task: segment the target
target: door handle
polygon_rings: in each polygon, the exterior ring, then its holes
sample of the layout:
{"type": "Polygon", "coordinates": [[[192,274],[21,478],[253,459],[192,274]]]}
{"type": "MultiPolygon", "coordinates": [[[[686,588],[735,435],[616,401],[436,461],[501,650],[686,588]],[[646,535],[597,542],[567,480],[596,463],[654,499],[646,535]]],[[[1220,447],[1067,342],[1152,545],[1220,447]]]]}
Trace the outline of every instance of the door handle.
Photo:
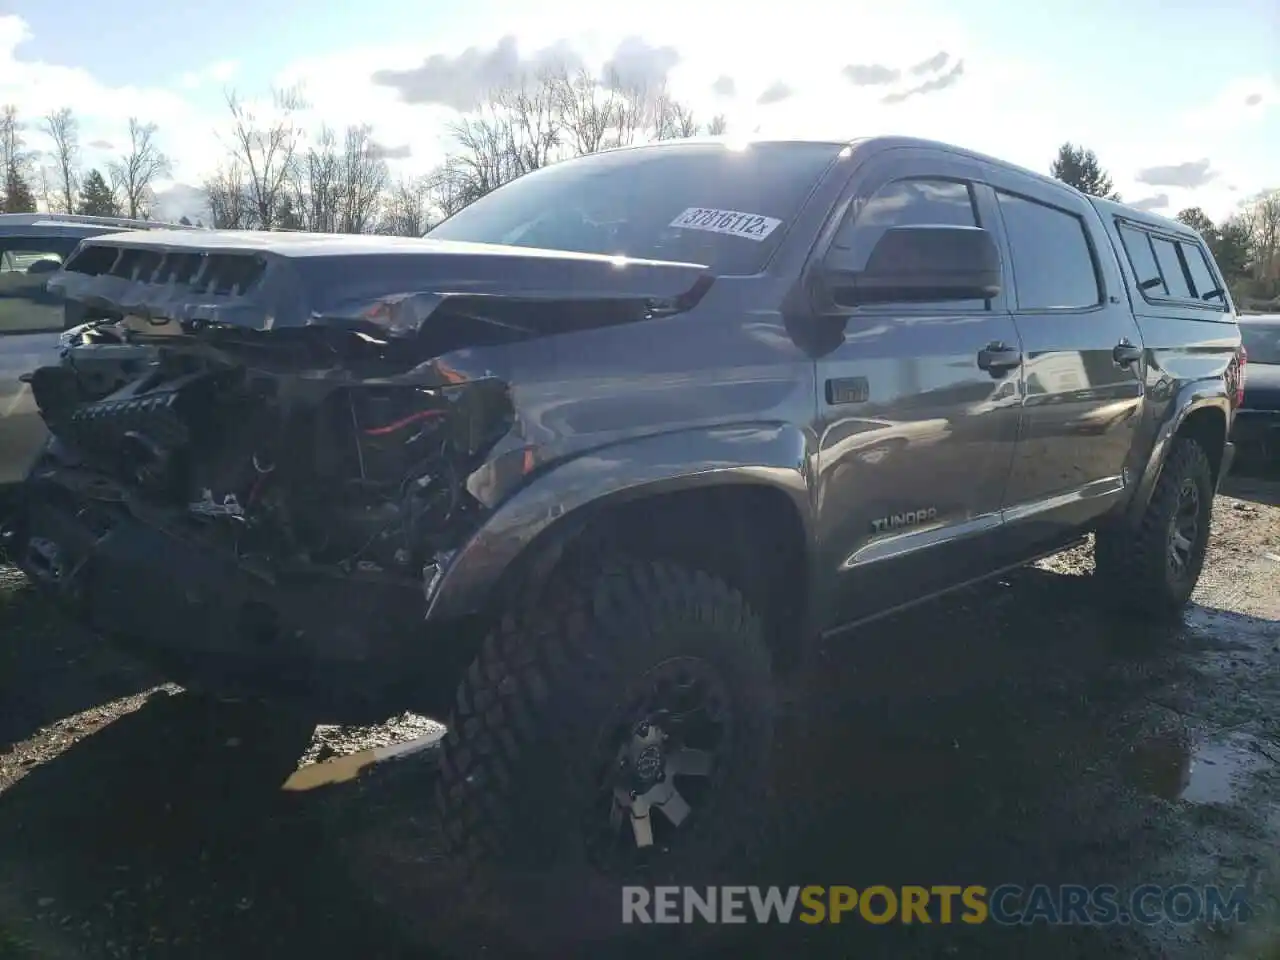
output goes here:
{"type": "Polygon", "coordinates": [[[1141,360],[1143,355],[1143,349],[1130,343],[1127,339],[1122,339],[1113,349],[1113,359],[1120,367],[1127,367],[1141,360]]]}
{"type": "Polygon", "coordinates": [[[977,363],[980,369],[987,371],[994,377],[1001,376],[1006,371],[1020,365],[1022,358],[1020,350],[1008,346],[1002,342],[992,342],[978,352],[977,363]]]}

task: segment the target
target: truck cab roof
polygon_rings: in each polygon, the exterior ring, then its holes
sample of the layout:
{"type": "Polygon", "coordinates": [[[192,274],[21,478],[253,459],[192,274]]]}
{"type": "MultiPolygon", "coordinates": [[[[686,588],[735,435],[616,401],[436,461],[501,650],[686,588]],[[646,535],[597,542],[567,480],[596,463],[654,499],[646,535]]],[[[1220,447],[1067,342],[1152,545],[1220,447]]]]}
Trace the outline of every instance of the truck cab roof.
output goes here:
{"type": "Polygon", "coordinates": [[[1089,199],[1100,214],[1123,218],[1149,226],[1162,232],[1194,240],[1200,239],[1199,233],[1193,228],[1175,219],[1166,217],[1119,202],[1090,196],[1089,199]]]}

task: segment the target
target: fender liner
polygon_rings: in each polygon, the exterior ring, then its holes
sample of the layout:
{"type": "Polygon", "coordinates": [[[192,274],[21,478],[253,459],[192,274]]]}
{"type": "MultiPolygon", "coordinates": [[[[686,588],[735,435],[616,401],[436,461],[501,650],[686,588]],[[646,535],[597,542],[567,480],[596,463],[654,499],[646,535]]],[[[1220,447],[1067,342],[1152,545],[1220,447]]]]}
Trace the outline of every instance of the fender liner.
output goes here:
{"type": "Polygon", "coordinates": [[[560,551],[601,508],[638,498],[696,488],[730,484],[761,484],[783,490],[794,502],[804,525],[807,551],[813,552],[814,536],[808,441],[803,431],[791,425],[768,423],[713,427],[649,436],[588,451],[556,466],[523,487],[502,504],[450,560],[428,590],[427,621],[440,622],[482,612],[513,569],[522,576],[537,576],[558,558],[560,551]]]}
{"type": "MultiPolygon", "coordinates": [[[[1171,449],[1173,440],[1191,414],[1204,409],[1217,409],[1223,413],[1227,436],[1230,432],[1231,412],[1231,400],[1221,379],[1194,380],[1182,385],[1167,408],[1168,412],[1156,432],[1155,438],[1137,487],[1124,516],[1126,522],[1132,524],[1139,522],[1149,502],[1161,471],[1171,449]]],[[[1224,449],[1217,478],[1220,482],[1229,464],[1229,451],[1224,449]]],[[[1211,457],[1215,455],[1213,451],[1207,451],[1211,457]]]]}

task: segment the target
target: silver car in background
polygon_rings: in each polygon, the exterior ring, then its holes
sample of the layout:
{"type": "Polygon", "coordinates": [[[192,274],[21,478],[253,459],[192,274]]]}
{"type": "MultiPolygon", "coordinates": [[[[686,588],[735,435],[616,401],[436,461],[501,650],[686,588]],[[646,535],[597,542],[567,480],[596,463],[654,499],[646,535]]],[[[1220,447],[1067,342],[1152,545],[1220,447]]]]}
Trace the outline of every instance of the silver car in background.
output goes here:
{"type": "Polygon", "coordinates": [[[51,214],[1,214],[0,219],[0,494],[6,486],[20,481],[47,436],[30,389],[21,377],[38,367],[56,362],[60,334],[78,321],[65,310],[61,297],[47,290],[48,279],[84,238],[141,229],[174,228],[174,224],[118,218],[51,214]]]}

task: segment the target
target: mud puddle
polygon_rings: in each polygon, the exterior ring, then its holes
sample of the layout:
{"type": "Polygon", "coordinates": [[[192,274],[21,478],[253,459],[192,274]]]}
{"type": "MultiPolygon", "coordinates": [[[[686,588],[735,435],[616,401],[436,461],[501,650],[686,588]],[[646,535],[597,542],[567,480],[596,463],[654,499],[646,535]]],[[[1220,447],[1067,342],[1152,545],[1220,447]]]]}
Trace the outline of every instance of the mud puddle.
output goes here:
{"type": "Polygon", "coordinates": [[[1192,744],[1185,737],[1169,736],[1136,744],[1130,752],[1127,768],[1135,785],[1165,800],[1199,804],[1229,805],[1249,789],[1251,778],[1275,769],[1277,749],[1250,735],[1236,734],[1222,740],[1192,744]]]}

